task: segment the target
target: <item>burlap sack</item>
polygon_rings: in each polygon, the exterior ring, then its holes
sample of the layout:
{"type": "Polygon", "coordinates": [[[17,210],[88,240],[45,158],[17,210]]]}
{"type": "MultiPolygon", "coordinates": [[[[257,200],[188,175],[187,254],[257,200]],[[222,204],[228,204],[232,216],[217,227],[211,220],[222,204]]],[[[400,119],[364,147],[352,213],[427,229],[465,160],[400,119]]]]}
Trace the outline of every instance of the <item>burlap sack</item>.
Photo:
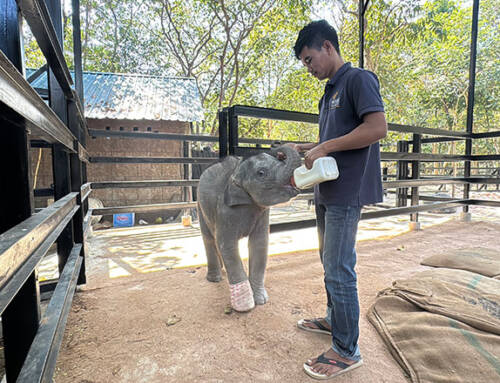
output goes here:
{"type": "Polygon", "coordinates": [[[500,335],[500,280],[489,278],[482,275],[462,270],[438,268],[422,272],[414,275],[409,279],[393,281],[393,287],[382,291],[379,295],[396,295],[416,305],[422,309],[431,312],[444,315],[462,322],[481,330],[500,335]]]}
{"type": "Polygon", "coordinates": [[[368,313],[368,317],[379,333],[393,355],[403,369],[410,377],[412,381],[420,383],[429,382],[438,383],[442,382],[455,383],[487,383],[500,381],[500,336],[484,332],[445,316],[425,311],[402,298],[394,295],[379,297],[368,313]]]}
{"type": "Polygon", "coordinates": [[[451,252],[434,255],[425,259],[420,263],[423,265],[466,270],[484,275],[490,277],[500,279],[500,251],[486,248],[464,248],[451,252]]]}

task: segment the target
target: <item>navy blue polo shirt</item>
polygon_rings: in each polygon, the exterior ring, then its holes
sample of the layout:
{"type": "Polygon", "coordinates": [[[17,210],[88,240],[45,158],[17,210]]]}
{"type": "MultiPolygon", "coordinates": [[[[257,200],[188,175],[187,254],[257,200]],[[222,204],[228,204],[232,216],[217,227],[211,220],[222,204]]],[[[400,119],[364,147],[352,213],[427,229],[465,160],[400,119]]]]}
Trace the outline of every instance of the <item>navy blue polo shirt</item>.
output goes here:
{"type": "MultiPolygon", "coordinates": [[[[378,79],[374,73],[358,68],[353,68],[350,63],[345,63],[326,84],[325,91],[319,105],[319,143],[342,136],[352,131],[363,122],[363,115],[374,112],[384,112],[383,102],[380,95],[378,79]]],[[[347,206],[359,206],[377,203],[383,201],[383,192],[381,179],[379,142],[364,148],[330,153],[336,160],[339,171],[339,177],[335,180],[321,183],[315,187],[315,195],[316,201],[322,204],[333,204],[347,206]]]]}

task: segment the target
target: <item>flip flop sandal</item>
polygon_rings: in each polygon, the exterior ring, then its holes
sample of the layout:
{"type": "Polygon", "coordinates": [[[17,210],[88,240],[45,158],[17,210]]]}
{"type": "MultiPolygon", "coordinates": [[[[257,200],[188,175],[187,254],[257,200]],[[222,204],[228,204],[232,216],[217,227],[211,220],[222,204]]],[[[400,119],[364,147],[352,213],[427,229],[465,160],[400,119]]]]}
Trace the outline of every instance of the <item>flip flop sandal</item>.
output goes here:
{"type": "Polygon", "coordinates": [[[322,353],[317,359],[316,363],[326,364],[327,365],[333,365],[342,369],[330,375],[319,373],[314,371],[311,366],[306,363],[304,363],[303,367],[305,372],[311,377],[315,379],[321,380],[325,380],[336,377],[361,366],[363,364],[363,360],[361,359],[353,364],[349,365],[339,360],[328,358],[325,357],[322,353]]]}
{"type": "Polygon", "coordinates": [[[297,327],[303,330],[311,332],[324,334],[328,335],[332,335],[331,330],[330,330],[323,325],[318,319],[302,319],[297,322],[297,327]],[[314,324],[317,328],[312,328],[308,326],[305,325],[306,323],[310,323],[314,324]]]}

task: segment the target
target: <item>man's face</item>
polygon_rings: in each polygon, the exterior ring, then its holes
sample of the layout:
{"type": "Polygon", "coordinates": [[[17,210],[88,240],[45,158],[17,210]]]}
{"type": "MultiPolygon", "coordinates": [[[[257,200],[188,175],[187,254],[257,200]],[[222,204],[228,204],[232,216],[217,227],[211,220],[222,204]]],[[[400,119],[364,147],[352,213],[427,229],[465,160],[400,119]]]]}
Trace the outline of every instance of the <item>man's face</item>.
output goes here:
{"type": "Polygon", "coordinates": [[[309,73],[320,80],[323,80],[327,78],[331,78],[334,66],[331,55],[325,47],[325,45],[323,45],[320,50],[314,48],[310,48],[306,46],[302,50],[299,57],[304,66],[307,67],[309,73]]]}

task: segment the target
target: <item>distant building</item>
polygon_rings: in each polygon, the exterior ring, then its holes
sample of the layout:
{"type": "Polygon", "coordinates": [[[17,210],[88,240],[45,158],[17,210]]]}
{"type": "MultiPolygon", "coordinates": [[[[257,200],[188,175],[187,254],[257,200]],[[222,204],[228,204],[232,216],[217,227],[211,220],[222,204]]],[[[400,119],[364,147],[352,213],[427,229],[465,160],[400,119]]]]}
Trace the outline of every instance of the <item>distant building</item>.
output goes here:
{"type": "MultiPolygon", "coordinates": [[[[85,115],[89,130],[140,132],[152,134],[166,133],[188,134],[190,130],[190,123],[203,120],[203,110],[195,80],[191,78],[165,77],[130,74],[83,72],[85,115]]],[[[182,141],[128,138],[96,137],[87,139],[87,150],[90,157],[183,157],[182,141]]],[[[166,180],[184,179],[183,166],[179,164],[144,164],[90,163],[87,168],[89,182],[103,181],[166,180]]],[[[101,200],[105,207],[183,201],[182,187],[165,187],[142,189],[108,189],[94,190],[92,196],[101,200]]],[[[42,189],[52,187],[52,163],[50,150],[32,149],[32,168],[36,178],[35,188],[42,189]]],[[[30,83],[42,96],[47,93],[47,80],[46,71],[30,83]]],[[[27,79],[35,71],[27,70],[27,79]]]]}

